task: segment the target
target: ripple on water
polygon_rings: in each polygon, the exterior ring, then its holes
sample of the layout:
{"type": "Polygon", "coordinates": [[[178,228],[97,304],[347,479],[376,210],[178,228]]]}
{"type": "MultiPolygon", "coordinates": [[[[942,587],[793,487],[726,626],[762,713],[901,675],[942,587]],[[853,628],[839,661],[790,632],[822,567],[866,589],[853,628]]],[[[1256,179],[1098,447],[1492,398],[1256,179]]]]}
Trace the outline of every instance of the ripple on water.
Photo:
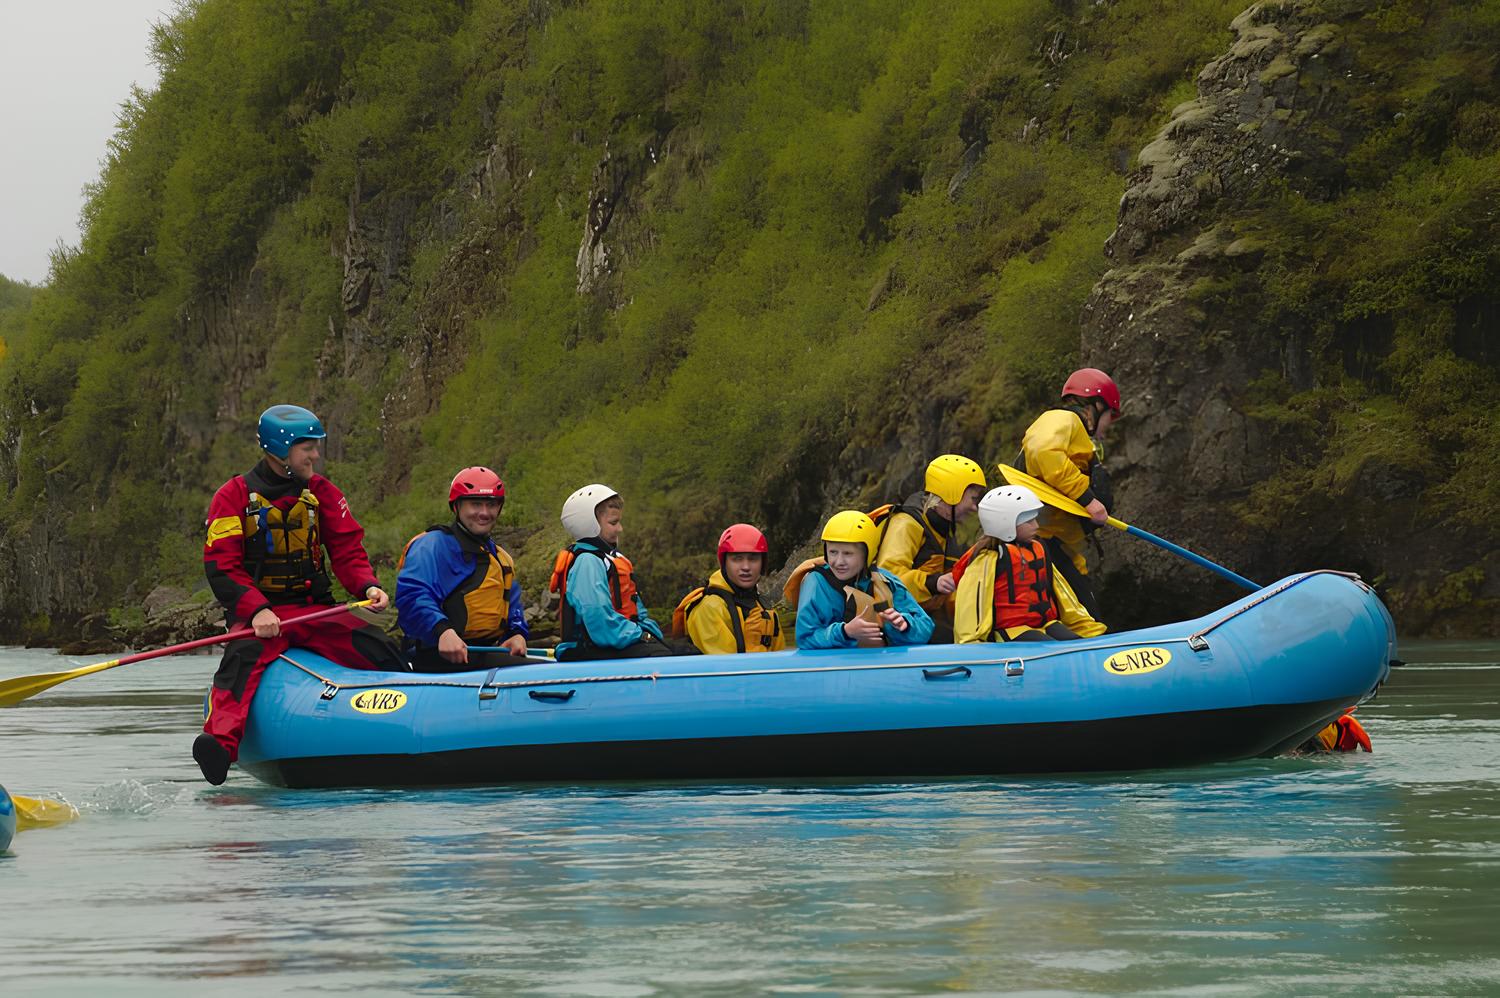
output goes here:
{"type": "MultiPolygon", "coordinates": [[[[1500,993],[1493,925],[1500,921],[1500,724],[1496,672],[1474,668],[1401,673],[1359,714],[1375,739],[1375,755],[1306,757],[1101,777],[958,779],[925,783],[677,784],[310,792],[263,787],[238,772],[224,788],[202,786],[187,749],[200,724],[205,661],[102,674],[87,698],[55,698],[6,716],[2,778],[17,792],[68,797],[91,813],[62,831],[29,833],[6,863],[6,891],[44,893],[53,903],[6,923],[0,945],[7,989],[119,992],[122,983],[150,994],[364,992],[372,994],[902,994],[929,993],[1237,995],[1371,993],[1500,993]]],[[[29,660],[0,664],[19,673],[46,671],[29,660]]]]}
{"type": "Polygon", "coordinates": [[[180,783],[160,782],[145,783],[135,780],[123,780],[98,787],[88,793],[80,807],[81,811],[116,814],[147,815],[173,807],[186,794],[190,792],[186,786],[180,783]]]}

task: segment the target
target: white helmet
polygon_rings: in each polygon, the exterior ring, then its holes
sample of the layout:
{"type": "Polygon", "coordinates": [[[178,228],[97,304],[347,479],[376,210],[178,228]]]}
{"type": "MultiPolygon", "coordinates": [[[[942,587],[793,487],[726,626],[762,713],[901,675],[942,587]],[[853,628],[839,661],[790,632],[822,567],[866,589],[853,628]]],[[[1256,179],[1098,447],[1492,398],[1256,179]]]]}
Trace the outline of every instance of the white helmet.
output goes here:
{"type": "Polygon", "coordinates": [[[562,507],[561,522],[570,535],[576,540],[598,536],[600,530],[595,511],[598,505],[620,494],[606,485],[595,483],[579,489],[569,496],[562,507]]]}
{"type": "Polygon", "coordinates": [[[1017,537],[1017,525],[1037,516],[1044,506],[1033,492],[1025,487],[1007,485],[992,489],[983,496],[978,505],[978,516],[983,533],[1005,542],[1013,542],[1017,537]]]}

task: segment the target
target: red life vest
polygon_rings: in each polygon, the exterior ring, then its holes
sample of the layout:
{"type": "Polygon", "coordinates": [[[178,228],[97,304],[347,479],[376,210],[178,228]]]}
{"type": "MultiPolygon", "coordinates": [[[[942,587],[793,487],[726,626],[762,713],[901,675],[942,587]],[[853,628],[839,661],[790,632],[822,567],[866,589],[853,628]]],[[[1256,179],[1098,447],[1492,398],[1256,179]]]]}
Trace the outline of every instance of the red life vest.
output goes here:
{"type": "Polygon", "coordinates": [[[994,630],[1002,634],[1006,628],[1020,626],[1039,628],[1058,617],[1052,589],[1051,568],[1041,541],[1033,541],[1028,544],[1002,543],[1003,552],[997,567],[994,591],[994,630]]]}
{"type": "Polygon", "coordinates": [[[627,557],[617,551],[605,553],[591,546],[581,547],[577,545],[558,552],[548,588],[559,596],[559,623],[562,642],[593,643],[585,630],[576,619],[576,614],[567,598],[567,578],[573,564],[581,554],[591,554],[604,560],[612,604],[615,611],[633,621],[638,620],[638,608],[635,598],[637,591],[633,578],[633,565],[627,557]]]}

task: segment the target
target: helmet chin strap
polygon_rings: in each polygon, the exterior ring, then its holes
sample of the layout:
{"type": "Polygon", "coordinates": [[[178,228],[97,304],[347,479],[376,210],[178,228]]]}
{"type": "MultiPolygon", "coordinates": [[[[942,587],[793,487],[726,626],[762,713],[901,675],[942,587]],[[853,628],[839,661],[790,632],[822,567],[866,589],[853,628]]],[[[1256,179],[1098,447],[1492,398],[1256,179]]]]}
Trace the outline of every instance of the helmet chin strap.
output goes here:
{"type": "Polygon", "coordinates": [[[484,537],[476,534],[468,528],[462,521],[457,514],[457,509],[455,504],[454,513],[454,523],[462,533],[469,537],[477,542],[482,542],[488,535],[484,537]]]}

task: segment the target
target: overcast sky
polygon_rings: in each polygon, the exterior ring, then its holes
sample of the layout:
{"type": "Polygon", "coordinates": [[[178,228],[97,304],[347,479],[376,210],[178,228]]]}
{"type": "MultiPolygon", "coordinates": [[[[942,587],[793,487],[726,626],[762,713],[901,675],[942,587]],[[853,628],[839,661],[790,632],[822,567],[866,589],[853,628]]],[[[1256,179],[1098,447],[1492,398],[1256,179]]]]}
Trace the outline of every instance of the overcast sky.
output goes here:
{"type": "Polygon", "coordinates": [[[47,277],[49,251],[60,241],[72,247],[79,243],[78,219],[84,184],[96,180],[122,103],[133,85],[154,89],[157,75],[147,56],[151,22],[165,19],[176,9],[173,0],[0,0],[0,275],[41,284],[47,277]]]}

